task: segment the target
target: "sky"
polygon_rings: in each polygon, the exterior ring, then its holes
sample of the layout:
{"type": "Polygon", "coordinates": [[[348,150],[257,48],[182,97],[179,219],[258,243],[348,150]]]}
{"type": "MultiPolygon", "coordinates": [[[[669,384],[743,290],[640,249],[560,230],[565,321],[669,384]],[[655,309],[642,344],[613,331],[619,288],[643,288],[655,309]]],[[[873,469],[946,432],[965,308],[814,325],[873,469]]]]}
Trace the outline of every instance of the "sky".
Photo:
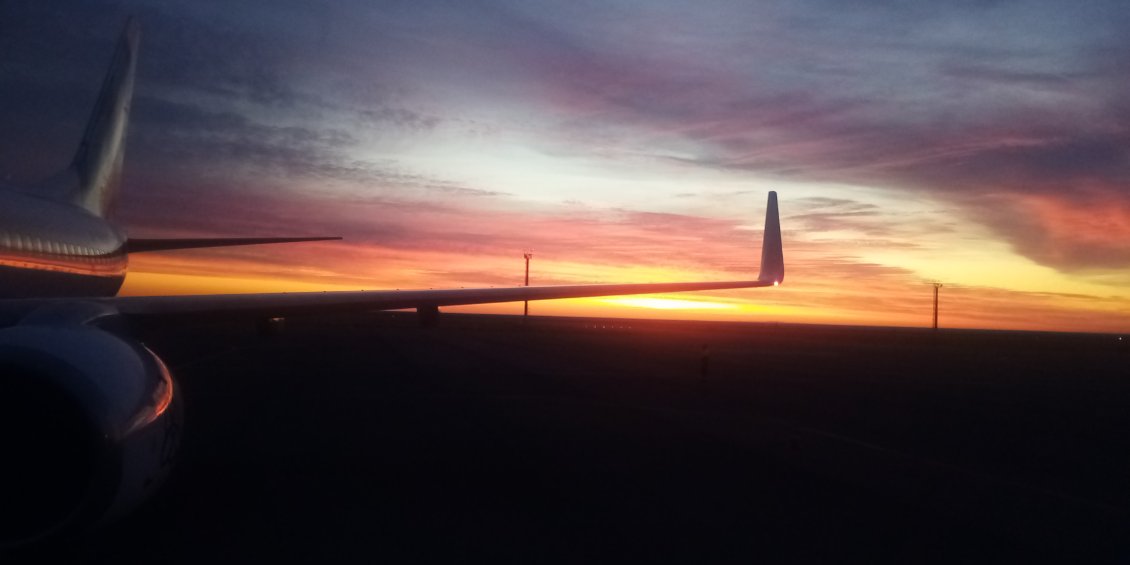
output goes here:
{"type": "MultiPolygon", "coordinates": [[[[779,288],[532,303],[531,313],[542,314],[908,326],[930,325],[934,282],[939,282],[942,327],[1130,332],[1130,33],[1130,6],[1120,1],[787,1],[370,1],[0,1],[0,183],[31,184],[68,164],[124,21],[136,16],[143,36],[117,221],[136,237],[341,235],[345,241],[134,255],[123,293],[140,294],[510,286],[522,284],[525,251],[532,251],[531,284],[749,279],[757,272],[767,191],[779,192],[787,276],[779,288]]],[[[521,313],[521,303],[471,308],[475,311],[521,313]]]]}

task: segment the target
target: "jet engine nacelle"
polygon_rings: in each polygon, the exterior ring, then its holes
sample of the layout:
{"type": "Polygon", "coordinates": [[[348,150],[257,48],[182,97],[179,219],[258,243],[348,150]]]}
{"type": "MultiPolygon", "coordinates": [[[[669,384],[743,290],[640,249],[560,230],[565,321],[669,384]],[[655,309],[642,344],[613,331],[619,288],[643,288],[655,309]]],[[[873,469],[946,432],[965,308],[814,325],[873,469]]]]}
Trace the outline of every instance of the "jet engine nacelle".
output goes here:
{"type": "Polygon", "coordinates": [[[184,418],[179,393],[165,364],[145,346],[89,325],[31,325],[0,329],[0,548],[21,546],[80,533],[122,515],[153,493],[168,473],[178,444],[184,418]]]}

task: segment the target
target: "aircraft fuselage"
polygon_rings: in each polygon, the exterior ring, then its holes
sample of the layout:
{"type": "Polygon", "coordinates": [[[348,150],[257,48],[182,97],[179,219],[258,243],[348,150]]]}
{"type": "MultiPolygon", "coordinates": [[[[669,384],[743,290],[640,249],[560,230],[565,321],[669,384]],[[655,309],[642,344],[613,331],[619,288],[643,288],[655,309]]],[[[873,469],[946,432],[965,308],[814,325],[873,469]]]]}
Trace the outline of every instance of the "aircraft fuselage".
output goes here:
{"type": "Polygon", "coordinates": [[[77,205],[47,199],[11,190],[0,190],[0,281],[0,299],[39,297],[114,296],[124,280],[128,261],[124,234],[104,219],[77,205]]]}

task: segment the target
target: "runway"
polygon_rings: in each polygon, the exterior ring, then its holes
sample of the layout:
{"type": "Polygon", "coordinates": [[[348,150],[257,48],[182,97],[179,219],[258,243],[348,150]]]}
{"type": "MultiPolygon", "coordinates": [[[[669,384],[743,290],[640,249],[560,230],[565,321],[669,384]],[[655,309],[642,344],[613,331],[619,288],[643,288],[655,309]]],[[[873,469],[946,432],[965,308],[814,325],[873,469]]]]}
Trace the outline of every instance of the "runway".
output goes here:
{"type": "Polygon", "coordinates": [[[263,336],[249,323],[216,323],[149,330],[147,343],[171,365],[187,405],[183,442],[173,477],[159,496],[126,521],[61,552],[71,561],[123,563],[241,561],[366,562],[395,561],[623,562],[627,561],[912,562],[994,561],[1019,559],[1113,561],[1130,557],[1130,462],[1125,439],[1130,427],[1130,343],[1115,336],[754,324],[444,315],[440,327],[421,329],[411,313],[380,313],[317,319],[290,319],[280,335],[263,336]]]}

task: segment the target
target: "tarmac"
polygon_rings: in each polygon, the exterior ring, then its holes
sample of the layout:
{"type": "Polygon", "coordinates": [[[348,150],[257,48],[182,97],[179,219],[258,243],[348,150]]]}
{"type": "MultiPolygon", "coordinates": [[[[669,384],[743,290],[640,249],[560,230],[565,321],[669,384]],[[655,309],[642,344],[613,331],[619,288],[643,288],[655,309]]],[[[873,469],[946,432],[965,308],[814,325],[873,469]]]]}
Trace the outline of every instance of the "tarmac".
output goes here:
{"type": "Polygon", "coordinates": [[[150,329],[145,341],[167,361],[178,381],[187,409],[184,436],[174,473],[159,495],[126,520],[58,551],[73,563],[317,562],[332,563],[475,561],[536,563],[619,562],[998,562],[1002,561],[1119,562],[1130,560],[1130,456],[1130,337],[1106,335],[466,315],[444,314],[438,328],[421,328],[412,313],[360,313],[350,316],[286,320],[281,332],[264,332],[247,322],[195,324],[150,329]]]}

